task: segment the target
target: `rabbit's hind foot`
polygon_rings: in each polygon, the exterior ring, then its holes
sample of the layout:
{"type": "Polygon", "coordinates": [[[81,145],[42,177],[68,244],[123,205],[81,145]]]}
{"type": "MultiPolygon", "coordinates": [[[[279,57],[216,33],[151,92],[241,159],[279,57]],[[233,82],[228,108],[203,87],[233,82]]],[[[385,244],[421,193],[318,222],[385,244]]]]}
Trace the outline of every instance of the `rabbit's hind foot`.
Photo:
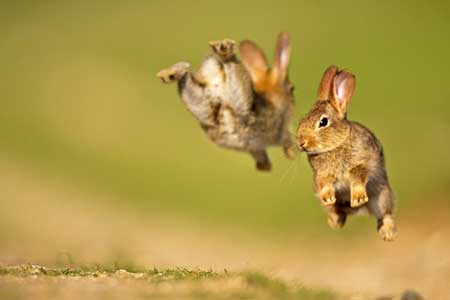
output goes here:
{"type": "Polygon", "coordinates": [[[235,56],[234,55],[234,47],[236,42],[234,40],[228,39],[224,39],[222,40],[211,41],[210,40],[209,45],[214,53],[225,61],[230,59],[235,56]]]}
{"type": "Polygon", "coordinates": [[[395,221],[391,215],[385,215],[382,220],[379,220],[378,231],[379,234],[384,241],[394,241],[397,235],[397,229],[395,221]]]}
{"type": "Polygon", "coordinates": [[[168,68],[164,69],[157,73],[157,75],[161,80],[164,83],[169,83],[173,82],[178,81],[189,71],[190,64],[186,62],[179,62],[168,68]]]}
{"type": "Polygon", "coordinates": [[[329,227],[333,229],[338,229],[342,228],[345,224],[346,220],[346,216],[347,217],[345,213],[340,213],[333,211],[332,212],[328,212],[328,219],[327,219],[329,227]]]}

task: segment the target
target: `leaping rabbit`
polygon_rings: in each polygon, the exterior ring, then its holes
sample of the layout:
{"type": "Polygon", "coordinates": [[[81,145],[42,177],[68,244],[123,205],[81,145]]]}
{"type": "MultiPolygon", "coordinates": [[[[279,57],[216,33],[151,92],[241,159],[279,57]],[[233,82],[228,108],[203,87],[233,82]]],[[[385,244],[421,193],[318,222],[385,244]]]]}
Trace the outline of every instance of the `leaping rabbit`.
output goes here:
{"type": "Polygon", "coordinates": [[[210,139],[218,145],[227,148],[243,151],[250,153],[255,160],[257,169],[265,171],[271,170],[271,165],[267,152],[269,146],[282,146],[285,154],[288,158],[293,158],[296,152],[289,130],[290,120],[294,103],[293,88],[288,79],[288,67],[290,55],[289,36],[285,33],[280,33],[277,40],[275,57],[272,67],[270,68],[263,52],[254,42],[247,40],[240,42],[241,63],[234,52],[235,41],[227,39],[209,42],[213,54],[206,57],[197,72],[191,74],[189,63],[180,62],[169,68],[161,70],[157,75],[165,83],[177,82],[180,96],[187,108],[199,122],[202,128],[210,139]]]}

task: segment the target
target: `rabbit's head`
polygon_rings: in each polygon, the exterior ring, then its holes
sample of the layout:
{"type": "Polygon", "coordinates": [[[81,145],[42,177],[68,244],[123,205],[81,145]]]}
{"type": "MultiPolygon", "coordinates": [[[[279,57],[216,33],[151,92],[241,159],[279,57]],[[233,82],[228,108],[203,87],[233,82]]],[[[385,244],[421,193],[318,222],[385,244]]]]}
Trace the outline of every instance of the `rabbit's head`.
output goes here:
{"type": "Polygon", "coordinates": [[[346,118],[346,113],[355,88],[355,76],[351,73],[345,70],[339,71],[336,66],[329,66],[324,74],[318,90],[318,99],[309,113],[304,117],[300,121],[297,133],[297,141],[299,149],[309,153],[320,153],[330,151],[339,146],[348,138],[350,131],[350,124],[346,118]]]}
{"type": "Polygon", "coordinates": [[[253,41],[245,40],[240,43],[240,56],[243,64],[251,76],[255,92],[262,96],[276,107],[284,107],[288,103],[293,103],[293,88],[288,79],[288,68],[290,57],[290,53],[289,36],[282,32],[278,36],[274,61],[272,67],[270,67],[263,52],[253,41]]]}

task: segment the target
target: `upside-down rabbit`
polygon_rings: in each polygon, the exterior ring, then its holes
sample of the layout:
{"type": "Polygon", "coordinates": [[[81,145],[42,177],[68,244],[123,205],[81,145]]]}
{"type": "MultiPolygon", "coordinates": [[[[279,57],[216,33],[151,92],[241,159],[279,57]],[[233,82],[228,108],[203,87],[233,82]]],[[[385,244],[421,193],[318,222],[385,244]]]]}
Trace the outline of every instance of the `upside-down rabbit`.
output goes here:
{"type": "Polygon", "coordinates": [[[164,83],[177,82],[180,96],[185,105],[198,121],[209,138],[218,145],[227,148],[249,152],[255,160],[257,169],[267,171],[271,169],[271,165],[267,152],[267,147],[274,145],[282,146],[288,159],[295,155],[294,147],[289,130],[290,120],[294,104],[293,97],[293,87],[289,82],[287,74],[290,55],[289,39],[286,33],[281,33],[278,37],[274,62],[270,69],[262,50],[253,42],[248,40],[240,42],[240,51],[242,63],[238,60],[234,51],[235,42],[228,39],[209,42],[213,54],[205,58],[198,71],[194,73],[189,72],[190,65],[185,62],[181,62],[161,71],[157,74],[164,83]]]}

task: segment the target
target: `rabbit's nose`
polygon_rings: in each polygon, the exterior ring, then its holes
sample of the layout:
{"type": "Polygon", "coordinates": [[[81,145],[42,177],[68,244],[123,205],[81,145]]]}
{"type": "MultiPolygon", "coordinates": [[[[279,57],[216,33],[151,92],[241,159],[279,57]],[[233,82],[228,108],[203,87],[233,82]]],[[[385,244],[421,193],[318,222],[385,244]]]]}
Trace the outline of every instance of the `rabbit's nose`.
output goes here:
{"type": "Polygon", "coordinates": [[[297,142],[298,146],[300,149],[304,149],[304,148],[306,145],[306,141],[301,139],[300,138],[297,142]]]}

